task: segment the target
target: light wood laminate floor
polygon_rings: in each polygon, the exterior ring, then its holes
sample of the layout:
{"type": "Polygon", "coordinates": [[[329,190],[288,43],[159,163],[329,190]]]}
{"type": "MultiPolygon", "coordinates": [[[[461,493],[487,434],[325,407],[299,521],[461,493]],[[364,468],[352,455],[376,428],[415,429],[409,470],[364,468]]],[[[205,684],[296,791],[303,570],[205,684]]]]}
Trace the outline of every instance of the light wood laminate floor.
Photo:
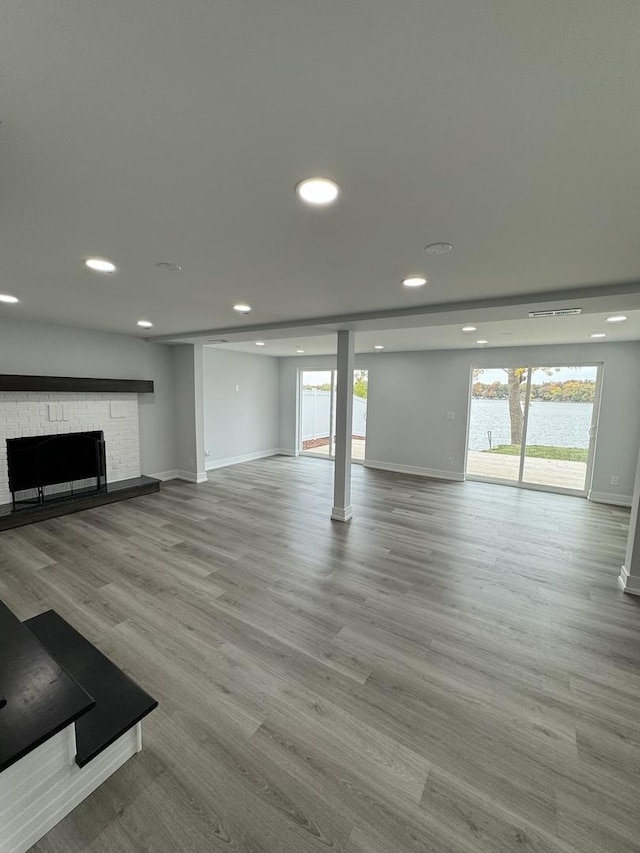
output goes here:
{"type": "Polygon", "coordinates": [[[628,853],[640,851],[640,601],[624,595],[616,585],[628,526],[628,511],[568,497],[477,483],[446,483],[354,468],[352,523],[331,523],[332,465],[319,459],[276,457],[212,472],[207,484],[166,483],[160,493],[3,533],[0,538],[0,597],[23,618],[53,607],[153,694],[161,704],[146,722],[145,748],[33,849],[39,853],[160,853],[224,851],[243,853],[425,853],[536,851],[540,853],[628,853]]]}

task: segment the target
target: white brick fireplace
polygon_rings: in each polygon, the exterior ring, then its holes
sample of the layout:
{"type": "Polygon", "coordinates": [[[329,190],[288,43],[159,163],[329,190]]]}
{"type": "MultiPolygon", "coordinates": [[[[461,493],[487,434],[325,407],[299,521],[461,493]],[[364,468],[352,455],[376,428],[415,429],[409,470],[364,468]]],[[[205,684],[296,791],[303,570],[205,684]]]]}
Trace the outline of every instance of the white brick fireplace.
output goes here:
{"type": "Polygon", "coordinates": [[[0,397],[0,505],[12,502],[9,489],[6,440],[21,437],[102,430],[104,434],[106,451],[107,481],[114,482],[140,476],[138,397],[137,393],[81,393],[1,392],[0,397]]]}

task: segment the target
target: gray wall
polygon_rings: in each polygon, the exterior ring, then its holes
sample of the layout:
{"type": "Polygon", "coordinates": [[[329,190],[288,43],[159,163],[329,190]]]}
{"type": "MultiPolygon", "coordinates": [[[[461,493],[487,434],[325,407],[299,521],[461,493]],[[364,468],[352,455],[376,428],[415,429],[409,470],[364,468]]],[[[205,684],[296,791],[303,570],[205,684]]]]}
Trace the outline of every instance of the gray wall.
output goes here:
{"type": "MultiPolygon", "coordinates": [[[[356,367],[369,369],[369,388],[366,457],[368,461],[400,468],[419,469],[424,472],[441,472],[460,477],[464,471],[471,366],[493,367],[526,364],[539,366],[604,363],[601,408],[592,482],[592,491],[628,498],[632,493],[640,435],[640,342],[516,348],[369,354],[356,357],[356,367]],[[621,477],[619,486],[609,484],[612,474],[621,477]],[[445,414],[449,411],[456,413],[454,421],[446,421],[445,414]]],[[[281,447],[293,450],[297,447],[297,370],[335,367],[335,357],[311,358],[281,358],[281,447]]]]}
{"type": "Polygon", "coordinates": [[[204,346],[203,361],[204,393],[204,447],[211,452],[206,459],[207,467],[212,467],[223,460],[238,461],[242,458],[277,451],[279,447],[279,370],[278,359],[266,356],[257,356],[204,346]]]}
{"type": "Polygon", "coordinates": [[[140,452],[142,473],[151,475],[175,469],[174,394],[171,347],[147,343],[133,337],[16,320],[0,316],[0,373],[145,379],[152,379],[155,384],[154,394],[139,395],[140,452]]]}

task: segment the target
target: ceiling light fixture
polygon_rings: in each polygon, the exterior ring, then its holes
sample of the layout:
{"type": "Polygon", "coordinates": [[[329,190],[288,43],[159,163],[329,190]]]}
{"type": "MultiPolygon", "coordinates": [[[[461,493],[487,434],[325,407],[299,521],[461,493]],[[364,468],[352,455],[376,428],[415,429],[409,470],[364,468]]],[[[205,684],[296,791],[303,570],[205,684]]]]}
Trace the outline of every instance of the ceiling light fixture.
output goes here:
{"type": "Polygon", "coordinates": [[[240,314],[248,314],[251,310],[251,306],[246,303],[238,303],[233,306],[233,309],[240,314]]]}
{"type": "Polygon", "coordinates": [[[616,315],[608,317],[606,321],[610,323],[618,323],[626,321],[629,318],[625,315],[616,315]]]}
{"type": "Polygon", "coordinates": [[[329,179],[320,177],[312,177],[299,182],[296,188],[297,194],[305,203],[316,206],[322,206],[331,204],[336,200],[339,194],[340,190],[339,186],[333,181],[329,179]]]}
{"type": "Polygon", "coordinates": [[[488,344],[488,340],[484,339],[480,339],[476,341],[476,343],[481,345],[488,344]]]}
{"type": "Polygon", "coordinates": [[[384,345],[378,344],[376,345],[374,345],[374,349],[379,351],[384,349],[384,345]]]}
{"type": "Polygon", "coordinates": [[[85,260],[85,265],[89,268],[94,271],[105,273],[112,273],[116,271],[116,266],[111,261],[101,258],[96,258],[92,257],[85,260]]]}
{"type": "Polygon", "coordinates": [[[300,348],[297,348],[295,353],[302,354],[305,352],[304,349],[300,348]]]}
{"type": "Polygon", "coordinates": [[[154,324],[150,321],[145,319],[141,319],[137,321],[137,325],[140,327],[145,328],[151,328],[154,324]]]}
{"type": "Polygon", "coordinates": [[[463,332],[472,332],[477,330],[477,327],[476,327],[472,325],[466,325],[468,326],[463,326],[461,330],[463,332]]]}
{"type": "Polygon", "coordinates": [[[14,295],[5,294],[0,294],[0,302],[10,304],[14,304],[20,301],[14,295]]]}
{"type": "Polygon", "coordinates": [[[405,287],[414,288],[423,286],[427,283],[427,279],[422,276],[411,276],[404,279],[402,283],[405,287]]]}
{"type": "Polygon", "coordinates": [[[590,338],[596,338],[594,339],[602,338],[606,337],[606,333],[598,332],[599,333],[594,333],[590,334],[590,338]]]}
{"type": "Polygon", "coordinates": [[[438,242],[427,245],[425,248],[425,252],[429,254],[435,255],[447,253],[451,251],[453,247],[452,244],[444,242],[438,242]]]}
{"type": "Polygon", "coordinates": [[[263,341],[256,341],[255,344],[256,346],[263,347],[265,346],[265,342],[263,341]]]}

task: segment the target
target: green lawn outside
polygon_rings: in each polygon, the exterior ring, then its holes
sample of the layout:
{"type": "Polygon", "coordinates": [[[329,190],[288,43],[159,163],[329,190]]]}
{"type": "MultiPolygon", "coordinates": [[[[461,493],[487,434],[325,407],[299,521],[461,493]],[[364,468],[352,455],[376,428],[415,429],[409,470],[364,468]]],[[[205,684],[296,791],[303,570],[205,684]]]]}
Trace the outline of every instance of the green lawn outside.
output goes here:
{"type": "MultiPolygon", "coordinates": [[[[584,448],[560,447],[536,445],[527,445],[525,456],[530,457],[583,462],[587,461],[588,450],[584,448]]],[[[489,453],[519,456],[521,452],[521,445],[499,445],[491,450],[483,451],[489,453]]]]}

